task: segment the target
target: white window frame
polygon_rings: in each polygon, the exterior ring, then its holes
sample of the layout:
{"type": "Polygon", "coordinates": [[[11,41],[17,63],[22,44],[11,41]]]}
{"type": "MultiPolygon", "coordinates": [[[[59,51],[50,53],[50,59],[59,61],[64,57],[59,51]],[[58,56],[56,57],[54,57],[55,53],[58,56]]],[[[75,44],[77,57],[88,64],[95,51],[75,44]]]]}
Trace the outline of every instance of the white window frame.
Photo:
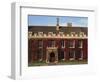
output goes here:
{"type": "Polygon", "coordinates": [[[80,32],[79,35],[80,37],[84,37],[84,32],[80,32]]]}
{"type": "Polygon", "coordinates": [[[41,44],[42,46],[38,46],[39,48],[43,48],[43,44],[43,40],[38,40],[38,45],[39,45],[39,41],[41,41],[41,44]]]}
{"type": "Polygon", "coordinates": [[[81,50],[81,58],[80,56],[79,60],[83,60],[83,50],[81,50]]]}
{"type": "MultiPolygon", "coordinates": [[[[75,48],[75,40],[73,40],[71,41],[73,46],[69,46],[69,48],[75,48]]],[[[70,43],[70,42],[69,41],[69,43],[70,43]]]]}
{"type": "Polygon", "coordinates": [[[73,50],[73,58],[69,58],[69,60],[72,60],[70,61],[75,60],[75,50],[73,50]]]}
{"type": "MultiPolygon", "coordinates": [[[[64,46],[61,45],[62,48],[65,48],[65,40],[60,40],[64,42],[64,46]]],[[[61,42],[61,44],[62,44],[62,43],[61,42]]]]}
{"type": "Polygon", "coordinates": [[[83,48],[83,40],[80,40],[81,43],[78,44],[82,46],[79,46],[79,48],[83,48]]]}

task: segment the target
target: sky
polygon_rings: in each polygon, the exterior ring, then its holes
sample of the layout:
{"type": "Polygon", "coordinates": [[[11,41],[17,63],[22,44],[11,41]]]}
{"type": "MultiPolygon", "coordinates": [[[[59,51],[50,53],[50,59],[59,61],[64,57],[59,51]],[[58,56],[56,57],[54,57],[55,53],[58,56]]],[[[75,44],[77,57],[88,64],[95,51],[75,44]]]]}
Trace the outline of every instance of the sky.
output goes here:
{"type": "Polygon", "coordinates": [[[88,17],[82,17],[68,16],[41,16],[29,15],[28,18],[28,25],[31,26],[35,26],[33,25],[40,26],[56,26],[57,22],[57,17],[59,17],[59,25],[62,26],[67,26],[67,23],[72,23],[72,26],[76,26],[87,27],[88,25],[88,17]]]}

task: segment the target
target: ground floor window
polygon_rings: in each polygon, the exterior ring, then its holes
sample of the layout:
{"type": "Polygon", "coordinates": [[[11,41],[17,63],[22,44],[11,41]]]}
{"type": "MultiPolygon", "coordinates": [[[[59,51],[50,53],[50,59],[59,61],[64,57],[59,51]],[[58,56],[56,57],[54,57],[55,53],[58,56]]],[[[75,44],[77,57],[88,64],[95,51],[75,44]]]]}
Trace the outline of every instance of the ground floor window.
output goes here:
{"type": "Polygon", "coordinates": [[[75,57],[75,50],[70,50],[69,53],[69,57],[70,59],[74,59],[75,57]]]}
{"type": "Polygon", "coordinates": [[[43,49],[38,49],[37,54],[37,60],[42,61],[43,55],[43,49]]]}
{"type": "Polygon", "coordinates": [[[78,52],[78,57],[81,61],[83,58],[83,51],[81,50],[79,51],[78,52]]]}
{"type": "Polygon", "coordinates": [[[63,60],[64,58],[64,54],[65,54],[64,50],[59,50],[58,53],[58,60],[63,60]]]}

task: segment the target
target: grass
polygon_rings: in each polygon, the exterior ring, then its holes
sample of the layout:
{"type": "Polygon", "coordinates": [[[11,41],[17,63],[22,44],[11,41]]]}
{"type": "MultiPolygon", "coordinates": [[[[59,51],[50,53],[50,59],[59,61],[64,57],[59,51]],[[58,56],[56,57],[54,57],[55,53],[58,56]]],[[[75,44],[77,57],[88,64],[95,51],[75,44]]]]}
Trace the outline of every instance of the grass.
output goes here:
{"type": "Polygon", "coordinates": [[[68,61],[60,61],[56,64],[52,63],[47,64],[45,61],[36,61],[28,64],[28,66],[44,66],[57,65],[72,65],[83,64],[87,64],[88,63],[87,60],[80,60],[82,61],[75,60],[71,61],[67,60],[68,61]]]}

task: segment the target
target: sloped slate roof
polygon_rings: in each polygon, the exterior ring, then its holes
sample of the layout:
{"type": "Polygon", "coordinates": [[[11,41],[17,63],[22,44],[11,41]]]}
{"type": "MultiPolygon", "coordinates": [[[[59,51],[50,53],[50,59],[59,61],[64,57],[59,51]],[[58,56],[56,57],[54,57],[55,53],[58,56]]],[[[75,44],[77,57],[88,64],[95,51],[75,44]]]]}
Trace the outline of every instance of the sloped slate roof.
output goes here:
{"type": "MultiPolygon", "coordinates": [[[[35,32],[33,33],[42,32],[47,34],[49,32],[57,33],[56,26],[28,26],[28,31],[35,32]]],[[[64,34],[67,34],[71,32],[74,32],[78,34],[80,32],[84,32],[87,36],[88,32],[88,28],[86,27],[70,27],[64,26],[60,26],[60,28],[59,32],[64,32],[64,34]]]]}

